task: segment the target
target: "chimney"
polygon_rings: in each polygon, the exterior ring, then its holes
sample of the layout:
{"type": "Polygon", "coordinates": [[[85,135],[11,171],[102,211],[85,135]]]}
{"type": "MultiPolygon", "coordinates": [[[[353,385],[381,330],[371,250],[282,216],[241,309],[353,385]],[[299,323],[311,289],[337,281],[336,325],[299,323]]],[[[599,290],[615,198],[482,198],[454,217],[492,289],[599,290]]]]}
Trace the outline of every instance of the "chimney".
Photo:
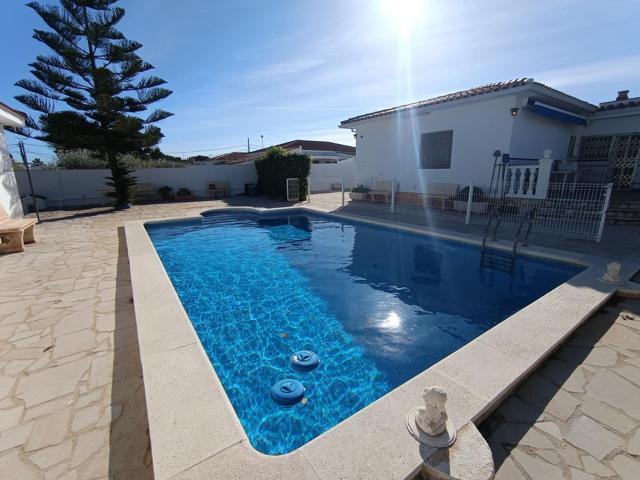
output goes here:
{"type": "Polygon", "coordinates": [[[616,101],[625,101],[629,100],[629,97],[628,96],[629,90],[621,90],[623,91],[618,91],[617,98],[616,96],[616,101]]]}

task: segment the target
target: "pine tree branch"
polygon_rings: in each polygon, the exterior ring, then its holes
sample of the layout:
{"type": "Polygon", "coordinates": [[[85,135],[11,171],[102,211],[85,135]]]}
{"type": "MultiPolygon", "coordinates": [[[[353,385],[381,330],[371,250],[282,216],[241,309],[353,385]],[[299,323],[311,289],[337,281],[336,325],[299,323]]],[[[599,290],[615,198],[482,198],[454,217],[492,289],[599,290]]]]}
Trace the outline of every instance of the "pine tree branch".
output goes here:
{"type": "Polygon", "coordinates": [[[151,89],[138,90],[138,98],[141,104],[146,105],[154,103],[167,97],[173,93],[171,90],[164,88],[151,88],[151,89]]]}
{"type": "Polygon", "coordinates": [[[45,97],[35,94],[21,94],[14,97],[16,100],[25,105],[33,110],[46,114],[53,113],[54,109],[54,105],[52,101],[45,97]]]}
{"type": "Polygon", "coordinates": [[[95,10],[105,10],[109,9],[111,5],[115,4],[119,0],[83,0],[82,3],[95,10]]]}
{"type": "Polygon", "coordinates": [[[54,32],[50,32],[39,30],[34,30],[33,38],[43,43],[61,56],[67,55],[71,52],[78,52],[87,55],[87,52],[77,45],[68,41],[58,34],[54,32]]]}
{"type": "Polygon", "coordinates": [[[15,85],[37,95],[40,95],[49,99],[54,100],[59,100],[60,96],[40,83],[33,80],[28,80],[19,80],[15,85]]]}
{"type": "Polygon", "coordinates": [[[120,7],[117,7],[101,12],[96,16],[96,22],[102,24],[106,28],[110,29],[112,28],[121,21],[125,14],[125,10],[120,7]]]}
{"type": "Polygon", "coordinates": [[[116,43],[111,43],[106,46],[102,55],[100,57],[108,63],[108,64],[124,62],[133,58],[132,54],[143,46],[141,43],[133,41],[123,40],[116,43]]]}
{"type": "Polygon", "coordinates": [[[86,70],[82,66],[74,65],[68,61],[59,57],[39,55],[36,58],[39,63],[71,73],[82,79],[87,84],[85,85],[77,84],[79,89],[86,91],[89,91],[93,86],[86,70]]]}
{"type": "Polygon", "coordinates": [[[50,88],[61,93],[66,88],[75,88],[89,91],[89,88],[77,83],[72,76],[66,74],[61,70],[39,62],[36,62],[30,65],[32,68],[31,73],[42,82],[50,88]]]}
{"type": "Polygon", "coordinates": [[[134,84],[130,83],[126,83],[122,89],[124,91],[135,91],[153,88],[167,83],[166,81],[158,77],[154,76],[150,76],[140,80],[138,83],[134,84]]]}
{"type": "Polygon", "coordinates": [[[156,109],[148,116],[146,120],[142,121],[145,125],[157,122],[165,119],[169,117],[174,115],[173,113],[159,109],[156,109]]]}
{"type": "Polygon", "coordinates": [[[53,29],[60,36],[70,43],[75,43],[81,32],[77,24],[74,24],[73,18],[68,15],[57,7],[51,6],[43,6],[35,2],[32,2],[26,5],[35,11],[49,27],[53,29]]]}

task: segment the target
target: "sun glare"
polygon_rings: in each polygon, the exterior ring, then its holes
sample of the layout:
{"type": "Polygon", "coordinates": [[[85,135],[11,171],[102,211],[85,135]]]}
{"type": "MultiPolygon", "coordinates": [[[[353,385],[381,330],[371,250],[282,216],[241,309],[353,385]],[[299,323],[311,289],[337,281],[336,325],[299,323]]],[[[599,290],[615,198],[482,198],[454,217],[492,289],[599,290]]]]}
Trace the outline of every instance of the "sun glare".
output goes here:
{"type": "Polygon", "coordinates": [[[381,323],[381,327],[391,329],[396,329],[400,326],[401,322],[401,318],[400,317],[396,312],[392,311],[388,315],[381,323]]]}
{"type": "Polygon", "coordinates": [[[420,19],[426,6],[424,0],[382,0],[383,12],[388,21],[401,33],[408,34],[420,19]]]}

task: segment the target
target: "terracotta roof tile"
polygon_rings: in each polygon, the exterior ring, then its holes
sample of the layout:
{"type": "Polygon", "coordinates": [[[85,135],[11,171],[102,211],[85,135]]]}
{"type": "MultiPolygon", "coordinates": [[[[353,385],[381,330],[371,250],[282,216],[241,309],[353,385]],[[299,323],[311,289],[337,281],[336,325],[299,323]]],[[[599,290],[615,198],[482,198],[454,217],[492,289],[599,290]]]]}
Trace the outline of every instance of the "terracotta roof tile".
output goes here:
{"type": "Polygon", "coordinates": [[[416,102],[395,107],[381,110],[350,118],[342,122],[341,125],[346,125],[358,121],[378,117],[422,107],[445,103],[466,98],[473,97],[486,94],[518,87],[523,86],[529,83],[533,83],[533,79],[529,78],[522,78],[508,81],[489,84],[468,89],[416,102]]]}
{"type": "Polygon", "coordinates": [[[640,100],[636,99],[630,99],[630,100],[615,102],[607,102],[606,104],[602,105],[598,108],[598,111],[604,111],[617,110],[632,107],[640,107],[640,100]]]}

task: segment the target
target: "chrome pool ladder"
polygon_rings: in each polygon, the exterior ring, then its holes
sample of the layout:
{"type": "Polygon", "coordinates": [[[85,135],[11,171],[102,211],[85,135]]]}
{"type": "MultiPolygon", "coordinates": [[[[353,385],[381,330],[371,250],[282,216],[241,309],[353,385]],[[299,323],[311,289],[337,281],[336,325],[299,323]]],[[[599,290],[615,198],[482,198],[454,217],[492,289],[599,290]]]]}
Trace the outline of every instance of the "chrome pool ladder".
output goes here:
{"type": "Polygon", "coordinates": [[[495,207],[485,227],[482,243],[480,264],[481,262],[481,267],[490,267],[512,273],[516,258],[519,244],[526,246],[533,224],[535,209],[529,209],[521,216],[517,231],[513,239],[511,252],[511,256],[507,256],[495,249],[488,249],[486,241],[492,226],[493,230],[492,240],[497,240],[497,236],[498,230],[502,221],[502,213],[499,207],[495,207]]]}

